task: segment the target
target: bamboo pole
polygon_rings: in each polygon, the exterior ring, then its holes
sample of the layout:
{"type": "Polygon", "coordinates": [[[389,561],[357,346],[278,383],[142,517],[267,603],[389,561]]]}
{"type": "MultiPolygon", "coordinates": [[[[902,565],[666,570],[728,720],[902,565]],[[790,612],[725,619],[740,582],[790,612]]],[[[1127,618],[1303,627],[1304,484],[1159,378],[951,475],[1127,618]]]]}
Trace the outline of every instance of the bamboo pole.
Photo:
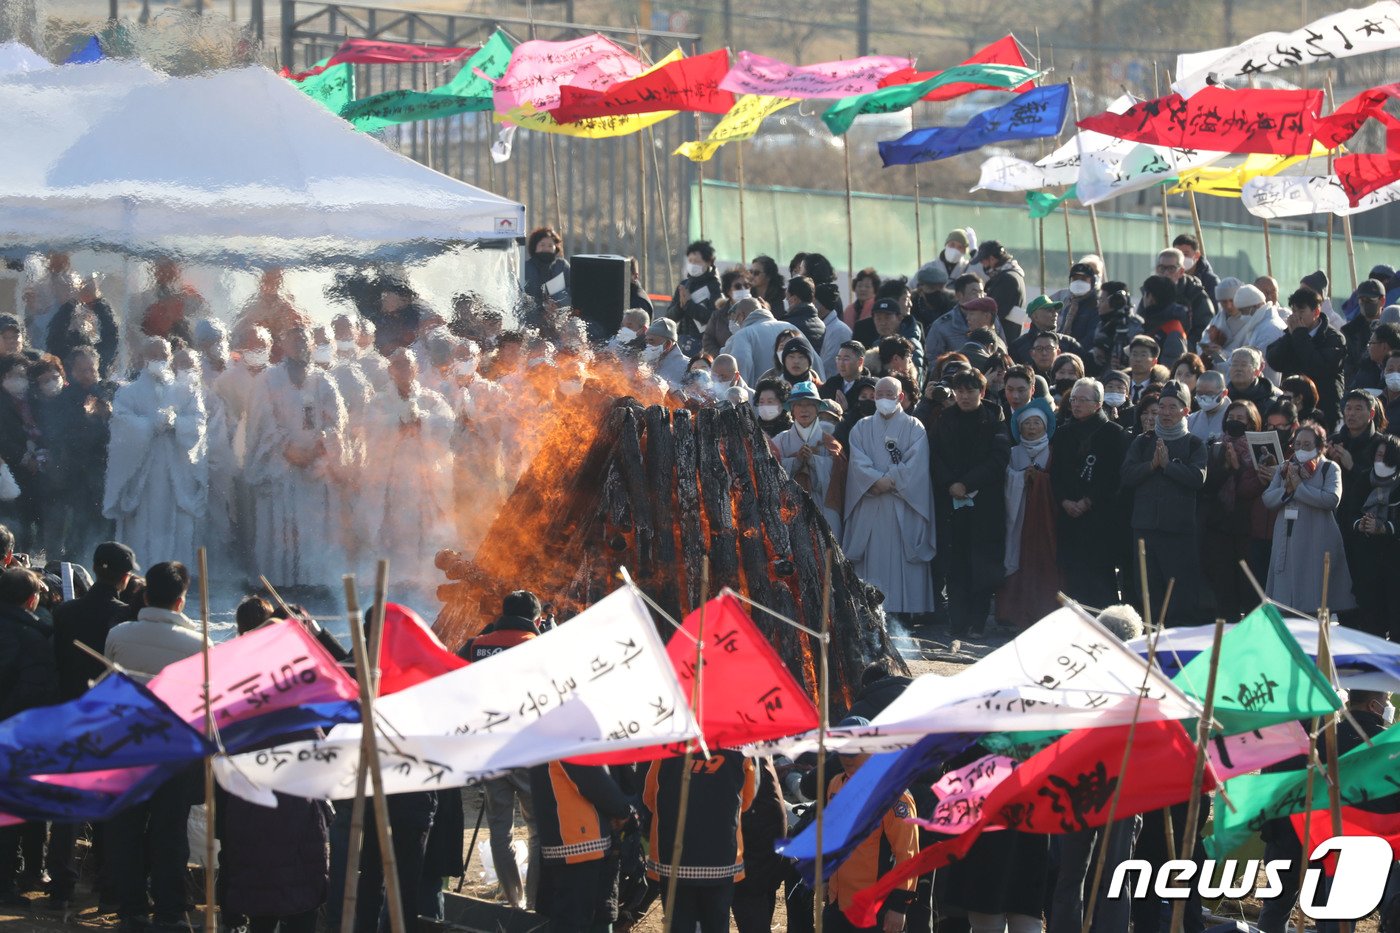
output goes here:
{"type": "Polygon", "coordinates": [[[1047,270],[1045,240],[1045,220],[1043,216],[1037,219],[1040,286],[1042,292],[1046,292],[1046,280],[1047,270]]]}
{"type": "MultiPolygon", "coordinates": [[[[1198,719],[1196,759],[1186,817],[1182,850],[1183,858],[1191,859],[1196,844],[1198,817],[1205,770],[1208,758],[1207,750],[1213,721],[1215,693],[1225,622],[1223,618],[1217,618],[1214,631],[1212,655],[1208,676],[1202,716],[1198,719]]],[[[1173,904],[1170,928],[1171,933],[1177,933],[1183,929],[1185,899],[1176,899],[1173,904]]]]}
{"type": "MultiPolygon", "coordinates": [[[[1102,247],[1096,208],[1094,205],[1087,205],[1088,209],[1096,255],[1106,262],[1107,258],[1102,247]]],[[[1071,100],[1074,108],[1076,127],[1080,120],[1080,109],[1077,99],[1074,79],[1071,74],[1068,81],[1071,100]]],[[[1075,132],[1078,144],[1081,166],[1083,163],[1083,146],[1082,133],[1075,132]]]]}
{"type": "Polygon", "coordinates": [[[850,159],[850,136],[845,136],[843,140],[844,179],[846,218],[847,264],[847,280],[853,280],[855,272],[853,254],[854,254],[852,190],[850,159]]]}
{"type": "Polygon", "coordinates": [[[1072,243],[1070,221],[1070,215],[1067,200],[1061,202],[1062,213],[1064,221],[1067,259],[1070,266],[1074,265],[1075,261],[1072,243]]]}
{"type": "MultiPolygon", "coordinates": [[[[637,145],[638,168],[640,180],[638,187],[638,230],[640,242],[637,253],[643,282],[648,281],[647,277],[649,265],[650,245],[648,226],[648,190],[645,145],[642,134],[638,132],[636,135],[637,145]]],[[[668,267],[673,261],[673,257],[668,256],[664,259],[668,267]]],[[[668,271],[668,282],[672,277],[668,271]]]]}
{"type": "MultiPolygon", "coordinates": [[[[670,871],[666,884],[666,896],[663,904],[665,933],[673,933],[675,902],[678,885],[687,819],[693,759],[692,743],[687,743],[682,763],[681,783],[678,802],[677,820],[670,862],[670,871]]],[[[703,656],[706,604],[708,600],[709,574],[709,563],[707,555],[702,561],[699,620],[696,638],[695,671],[692,689],[691,708],[698,724],[701,720],[703,656]]]]}
{"type": "Polygon", "coordinates": [[[1266,256],[1266,273],[1269,277],[1273,278],[1273,268],[1271,246],[1270,226],[1267,218],[1262,218],[1264,241],[1266,256]]]}
{"type": "MultiPolygon", "coordinates": [[[[1324,740],[1328,755],[1327,768],[1328,797],[1332,834],[1339,837],[1343,832],[1342,822],[1337,727],[1340,717],[1336,712],[1326,717],[1324,724],[1324,740]]],[[[1328,608],[1328,593],[1331,565],[1330,551],[1324,553],[1322,598],[1318,615],[1319,629],[1317,650],[1318,666],[1329,682],[1335,686],[1336,678],[1330,646],[1330,614],[1328,608]]],[[[1338,926],[1340,933],[1351,933],[1354,925],[1349,921],[1339,921],[1338,926]]],[[[1308,852],[1303,852],[1303,862],[1307,860],[1308,852]]]]}
{"type": "Polygon", "coordinates": [[[1188,190],[1188,203],[1190,208],[1194,230],[1196,236],[1198,253],[1202,256],[1206,254],[1205,244],[1197,203],[1195,189],[1193,187],[1188,190]]]}
{"type": "MultiPolygon", "coordinates": [[[[206,835],[204,877],[204,908],[205,930],[218,930],[215,877],[216,869],[215,843],[215,784],[212,756],[204,756],[205,827],[206,835]]],[[[211,700],[210,615],[207,552],[206,547],[199,547],[197,554],[201,610],[203,695],[205,714],[205,736],[212,742],[216,741],[216,730],[211,700]]]]}
{"type": "Polygon", "coordinates": [[[815,820],[814,903],[814,933],[823,933],[825,885],[823,874],[824,817],[826,790],[826,734],[830,726],[829,683],[829,640],[832,564],[831,552],[827,549],[824,571],[820,645],[820,727],[818,741],[816,813],[815,820]]]}
{"type": "MultiPolygon", "coordinates": [[[[1329,293],[1334,286],[1333,257],[1333,247],[1335,215],[1329,211],[1327,218],[1326,271],[1328,282],[1327,289],[1329,293]]],[[[1326,102],[1329,110],[1336,108],[1331,74],[1329,73],[1326,79],[1326,102]]],[[[1331,150],[1328,154],[1328,176],[1332,176],[1334,157],[1331,150]]],[[[1323,294],[1323,300],[1328,299],[1329,295],[1323,294]]]]}
{"type": "MultiPolygon", "coordinates": [[[[1167,190],[1165,184],[1157,187],[1160,193],[1163,234],[1163,249],[1170,248],[1172,239],[1170,227],[1167,190]]],[[[1158,65],[1154,61],[1154,97],[1160,97],[1160,79],[1158,65]]]]}
{"type": "Polygon", "coordinates": [[[923,244],[921,218],[921,199],[919,163],[915,162],[911,167],[913,172],[914,218],[916,245],[916,257],[917,267],[921,268],[923,264],[923,244]]]}
{"type": "MultiPolygon", "coordinates": [[[[362,753],[357,770],[356,790],[351,811],[350,836],[348,842],[344,889],[342,896],[340,933],[353,933],[358,902],[358,885],[366,803],[367,763],[362,753]]],[[[350,613],[350,622],[352,627],[360,623],[355,613],[350,613]]]]}
{"type": "Polygon", "coordinates": [[[1344,238],[1347,254],[1352,292],[1358,287],[1358,277],[1351,215],[1343,215],[1342,220],[1344,238]]]}
{"type": "Polygon", "coordinates": [[[372,613],[373,637],[372,644],[367,646],[363,626],[359,623],[359,611],[353,576],[344,577],[348,613],[352,616],[351,632],[363,722],[361,756],[366,759],[382,867],[386,906],[391,933],[406,933],[406,929],[386,797],[383,786],[374,713],[374,698],[378,688],[379,676],[378,663],[382,642],[387,585],[388,560],[379,560],[377,569],[374,605],[372,613]]]}
{"type": "MultiPolygon", "coordinates": [[[[704,161],[693,162],[697,169],[698,177],[697,193],[698,197],[699,229],[701,239],[706,239],[705,209],[704,194],[704,161]]],[[[702,122],[700,111],[695,111],[694,116],[696,139],[704,139],[701,132],[702,122]]],[[[746,258],[740,256],[740,262],[747,262],[746,258]]]]}
{"type": "Polygon", "coordinates": [[[737,162],[739,222],[739,233],[741,258],[748,262],[748,252],[746,246],[745,186],[745,179],[743,155],[744,141],[739,140],[734,143],[737,162]]]}

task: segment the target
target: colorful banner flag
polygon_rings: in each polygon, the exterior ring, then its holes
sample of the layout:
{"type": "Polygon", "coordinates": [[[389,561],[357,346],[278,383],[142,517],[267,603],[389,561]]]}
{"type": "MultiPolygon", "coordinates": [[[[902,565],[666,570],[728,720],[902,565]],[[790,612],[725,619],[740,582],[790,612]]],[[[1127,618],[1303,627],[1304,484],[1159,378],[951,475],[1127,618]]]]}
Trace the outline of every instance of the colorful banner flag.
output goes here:
{"type": "Polygon", "coordinates": [[[85,43],[66,58],[62,64],[85,64],[100,61],[106,57],[98,37],[93,34],[85,43]]]}
{"type": "Polygon", "coordinates": [[[1102,113],[1080,120],[1078,127],[1154,146],[1232,153],[1306,154],[1311,151],[1322,105],[1322,90],[1274,90],[1207,87],[1186,100],[1177,94],[1135,104],[1122,114],[1102,113]]]}
{"type": "MultiPolygon", "coordinates": [[[[1224,786],[1234,807],[1216,809],[1214,833],[1203,841],[1211,858],[1222,859],[1255,834],[1269,821],[1312,810],[1317,802],[1328,799],[1328,785],[1324,768],[1313,775],[1313,802],[1306,799],[1307,768],[1287,772],[1243,775],[1227,781],[1224,786]]],[[[1400,793],[1400,729],[1392,728],[1371,736],[1371,745],[1356,747],[1338,759],[1340,802],[1345,805],[1363,805],[1376,798],[1400,793]]]]}
{"type": "Polygon", "coordinates": [[[1050,215],[1066,200],[1075,197],[1078,193],[1076,187],[1072,185],[1069,189],[1059,194],[1037,191],[1026,191],[1026,199],[1031,219],[1041,219],[1050,215]]]}
{"type": "MultiPolygon", "coordinates": [[[[383,698],[375,704],[381,770],[387,794],[459,786],[498,772],[563,758],[687,741],[700,732],[648,611],[634,590],[622,587],[552,631],[486,659],[383,698]]],[[[267,800],[273,791],[308,797],[343,798],[354,793],[361,743],[361,725],[337,726],[324,741],[291,743],[215,762],[221,784],[230,792],[267,800]]]]}
{"type": "Polygon", "coordinates": [[[797,102],[798,98],[785,98],[750,94],[739,97],[734,106],[716,125],[703,141],[685,142],[672,153],[699,162],[708,161],[724,143],[749,139],[754,136],[764,119],[776,112],[797,102]]]}
{"type": "Polygon", "coordinates": [[[719,83],[727,72],[729,64],[728,51],[722,50],[678,59],[629,80],[617,83],[602,91],[566,85],[560,88],[561,105],[550,113],[560,124],[576,122],[581,119],[663,111],[693,111],[722,114],[731,110],[735,102],[734,94],[719,89],[719,83]]]}
{"type": "MultiPolygon", "coordinates": [[[[1022,66],[987,64],[957,66],[937,73],[932,77],[916,83],[883,87],[873,92],[845,98],[831,105],[822,116],[822,120],[835,135],[844,134],[859,115],[889,113],[909,108],[926,94],[939,88],[957,84],[971,84],[1009,90],[1038,76],[1041,72],[1022,66]]],[[[1067,90],[1067,84],[1057,86],[1067,90]]]]}
{"type": "Polygon", "coordinates": [[[1386,140],[1386,152],[1382,154],[1365,153],[1342,156],[1334,161],[1334,170],[1348,196],[1348,204],[1352,207],[1357,207],[1366,196],[1400,180],[1400,120],[1382,112],[1375,114],[1376,118],[1387,125],[1386,140]]]}
{"type": "Polygon", "coordinates": [[[1205,167],[1187,170],[1179,173],[1176,185],[1167,192],[1175,194],[1194,191],[1200,194],[1222,197],[1240,197],[1245,183],[1254,178],[1275,175],[1310,158],[1327,156],[1329,150],[1318,142],[1309,156],[1284,156],[1260,154],[1250,154],[1238,165],[1229,168],[1205,167]]]}
{"type": "Polygon", "coordinates": [[[385,606],[384,634],[380,657],[380,694],[389,695],[466,666],[468,662],[448,650],[427,625],[411,608],[388,602],[385,606]]]}
{"type": "MultiPolygon", "coordinates": [[[[1079,180],[1081,153],[1097,154],[1099,158],[1121,157],[1129,152],[1136,144],[1090,131],[1079,131],[1065,143],[1034,163],[1007,156],[995,156],[984,161],[981,167],[979,182],[972,190],[1024,191],[1075,184],[1079,180]]],[[[1121,113],[1134,103],[1130,96],[1124,95],[1109,105],[1108,112],[1121,113]]]]}
{"type": "Polygon", "coordinates": [[[355,95],[354,74],[352,66],[348,64],[328,65],[330,59],[324,59],[317,65],[327,65],[303,80],[296,82],[296,86],[309,97],[317,101],[336,114],[353,101],[355,95]]]}
{"type": "MultiPolygon", "coordinates": [[[[1345,806],[1340,808],[1341,822],[1341,832],[1334,832],[1330,809],[1325,809],[1293,814],[1290,819],[1300,842],[1306,840],[1309,850],[1315,849],[1318,843],[1336,836],[1373,836],[1385,839],[1390,846],[1394,859],[1400,861],[1400,813],[1375,813],[1353,807],[1345,806]]],[[[1335,851],[1323,858],[1324,872],[1329,877],[1335,875],[1339,857],[1335,851]]]]}
{"type": "Polygon", "coordinates": [[[525,41],[515,49],[505,73],[494,85],[493,108],[499,117],[529,107],[535,114],[541,114],[560,106],[560,86],[567,84],[601,91],[617,82],[637,76],[645,70],[640,60],[599,33],[577,39],[557,42],[540,40],[525,41]]]}
{"type": "Polygon", "coordinates": [[[353,101],[340,110],[340,115],[361,131],[370,132],[395,124],[443,117],[459,113],[490,111],[493,105],[493,82],[505,74],[515,42],[498,29],[468,60],[452,80],[440,87],[425,91],[406,89],[390,91],[353,101]]]}
{"type": "Polygon", "coordinates": [[[1187,98],[1208,85],[1231,80],[1245,80],[1257,74],[1290,69],[1400,47],[1400,5],[1393,0],[1384,0],[1369,6],[1329,15],[1291,32],[1269,32],[1258,35],[1237,46],[1179,55],[1175,71],[1178,77],[1171,88],[1187,98]]]}
{"type": "Polygon", "coordinates": [[[802,99],[829,99],[873,92],[878,89],[880,80],[897,70],[912,67],[911,59],[888,56],[867,56],[855,59],[820,63],[806,66],[796,66],[748,51],[741,51],[719,87],[735,93],[802,99]]]}
{"type": "MultiPolygon", "coordinates": [[[[572,123],[559,123],[551,112],[542,112],[528,105],[503,115],[497,113],[495,120],[502,122],[509,122],[529,130],[585,138],[608,138],[632,134],[676,115],[677,111],[670,111],[585,118],[572,123]]],[[[642,73],[647,75],[682,59],[681,50],[676,50],[642,73]]]]}
{"type": "MultiPolygon", "coordinates": [[[[959,65],[993,64],[1023,66],[1027,64],[1014,37],[1010,34],[979,50],[959,65]]],[[[1007,90],[1000,86],[970,83],[956,83],[938,87],[925,96],[923,100],[933,102],[950,100],[976,90],[1007,90]]],[[[891,73],[880,80],[880,87],[923,82],[942,73],[938,71],[920,72],[911,67],[891,73]]],[[[1016,93],[1022,93],[1031,89],[1034,85],[1028,82],[1011,90],[1016,93]]]]}
{"type": "Polygon", "coordinates": [[[1246,774],[1307,753],[1310,747],[1307,732],[1299,722],[1285,722],[1255,730],[1229,735],[1214,735],[1206,749],[1217,779],[1222,781],[1241,774],[1246,774]]]}
{"type": "Polygon", "coordinates": [[[1129,144],[1133,147],[1121,155],[1102,153],[1085,153],[1079,173],[1079,199],[1082,204],[1095,205],[1123,194],[1146,189],[1169,182],[1181,172],[1210,165],[1226,157],[1227,153],[1205,150],[1184,150],[1141,144],[1129,144]]]}
{"type": "Polygon", "coordinates": [[[936,160],[971,151],[992,143],[1032,139],[1056,135],[1064,123],[1070,90],[1066,83],[1037,88],[1002,105],[979,114],[962,127],[934,127],[914,130],[894,141],[881,141],[878,146],[884,166],[903,165],[936,160]]]}
{"type": "MultiPolygon", "coordinates": [[[[1226,631],[1222,637],[1220,659],[1217,671],[1214,717],[1226,735],[1258,729],[1268,725],[1328,715],[1341,708],[1342,703],[1330,684],[1288,631],[1276,607],[1264,603],[1226,631]]],[[[1203,700],[1214,652],[1212,648],[1197,654],[1172,680],[1191,697],[1203,700]]]]}
{"type": "MultiPolygon", "coordinates": [[[[917,677],[869,726],[831,729],[826,745],[830,751],[849,753],[882,751],[910,746],[926,735],[951,732],[985,733],[1098,728],[1131,722],[1197,718],[1202,708],[1158,670],[1148,668],[1142,658],[1076,607],[1061,607],[962,672],[952,676],[929,674],[917,677]]],[[[815,734],[758,746],[756,752],[769,755],[773,749],[792,756],[815,749],[815,734]]]]}
{"type": "Polygon", "coordinates": [[[321,60],[311,69],[295,74],[286,68],[282,68],[281,75],[299,82],[322,72],[327,68],[343,64],[445,63],[471,56],[477,49],[462,47],[435,47],[367,39],[347,39],[330,58],[321,60]]]}
{"type": "MultiPolygon", "coordinates": [[[[704,646],[699,717],[703,742],[709,748],[737,748],[754,743],[805,732],[819,726],[819,714],[804,690],[798,685],[768,639],[761,633],[734,596],[726,593],[706,603],[704,617],[704,646]]],[[[697,638],[701,631],[701,614],[697,609],[686,616],[681,630],[671,636],[666,652],[687,697],[693,696],[697,638]]],[[[637,751],[616,755],[600,755],[578,760],[584,764],[620,764],[639,760],[637,751]]],[[[650,758],[685,754],[684,743],[656,748],[650,758]]]]}
{"type": "MultiPolygon", "coordinates": [[[[965,855],[984,830],[997,827],[1029,833],[1052,834],[1076,832],[1104,825],[1116,791],[1119,796],[1115,819],[1168,806],[1189,797],[1195,766],[1195,744],[1177,722],[1155,722],[1136,725],[1132,750],[1124,768],[1123,751],[1130,726],[1076,730],[1019,766],[995,787],[982,803],[982,818],[960,835],[933,845],[881,877],[876,884],[857,893],[845,916],[857,927],[871,927],[886,896],[905,881],[930,872],[965,855]]],[[[1203,788],[1210,790],[1215,784],[1207,773],[1203,788]]]]}

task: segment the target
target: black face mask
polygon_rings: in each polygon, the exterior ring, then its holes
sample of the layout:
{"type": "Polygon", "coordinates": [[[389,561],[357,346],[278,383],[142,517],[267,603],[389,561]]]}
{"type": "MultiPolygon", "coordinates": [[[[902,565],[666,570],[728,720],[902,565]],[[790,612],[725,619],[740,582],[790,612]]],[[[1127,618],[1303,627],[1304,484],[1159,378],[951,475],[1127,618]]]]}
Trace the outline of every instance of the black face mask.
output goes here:
{"type": "Polygon", "coordinates": [[[1282,428],[1274,430],[1278,437],[1283,448],[1286,450],[1290,445],[1292,440],[1293,432],[1291,428],[1282,428]]]}
{"type": "Polygon", "coordinates": [[[1055,392],[1059,395],[1065,395],[1071,391],[1078,379],[1073,378],[1063,378],[1055,380],[1055,392]]]}
{"type": "Polygon", "coordinates": [[[876,412],[876,408],[875,401],[871,399],[857,401],[854,406],[855,413],[860,417],[866,417],[873,416],[876,412]]]}
{"type": "Polygon", "coordinates": [[[1243,422],[1235,421],[1226,421],[1223,426],[1225,433],[1229,436],[1235,438],[1243,437],[1246,433],[1247,427],[1243,422]]]}

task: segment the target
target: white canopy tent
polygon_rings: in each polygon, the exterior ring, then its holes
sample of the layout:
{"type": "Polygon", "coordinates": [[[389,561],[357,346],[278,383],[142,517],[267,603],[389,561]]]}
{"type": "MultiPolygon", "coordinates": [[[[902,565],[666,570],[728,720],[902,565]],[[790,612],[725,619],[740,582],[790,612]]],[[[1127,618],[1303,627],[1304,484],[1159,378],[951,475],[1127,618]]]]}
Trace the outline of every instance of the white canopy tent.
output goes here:
{"type": "Polygon", "coordinates": [[[14,40],[0,44],[0,76],[25,73],[49,69],[53,67],[46,59],[22,43],[14,40]]]}
{"type": "Polygon", "coordinates": [[[111,61],[0,75],[0,139],[6,140],[6,171],[0,174],[0,250],[109,248],[132,254],[164,253],[213,262],[334,262],[423,255],[466,242],[510,240],[524,234],[524,206],[430,170],[361,133],[264,67],[248,67],[183,79],[160,74],[137,62],[111,61]]]}

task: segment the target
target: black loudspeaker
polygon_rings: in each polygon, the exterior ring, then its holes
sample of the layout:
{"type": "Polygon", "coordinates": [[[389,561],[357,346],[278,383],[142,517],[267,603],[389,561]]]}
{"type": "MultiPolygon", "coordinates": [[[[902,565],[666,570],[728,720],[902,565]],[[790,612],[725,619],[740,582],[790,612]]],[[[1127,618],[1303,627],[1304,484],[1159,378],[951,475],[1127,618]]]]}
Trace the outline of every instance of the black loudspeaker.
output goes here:
{"type": "Polygon", "coordinates": [[[571,273],[571,297],[575,314],[587,323],[590,339],[596,340],[605,339],[620,329],[623,314],[630,304],[630,265],[627,257],[616,255],[575,255],[570,257],[571,273]]]}

